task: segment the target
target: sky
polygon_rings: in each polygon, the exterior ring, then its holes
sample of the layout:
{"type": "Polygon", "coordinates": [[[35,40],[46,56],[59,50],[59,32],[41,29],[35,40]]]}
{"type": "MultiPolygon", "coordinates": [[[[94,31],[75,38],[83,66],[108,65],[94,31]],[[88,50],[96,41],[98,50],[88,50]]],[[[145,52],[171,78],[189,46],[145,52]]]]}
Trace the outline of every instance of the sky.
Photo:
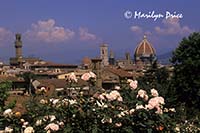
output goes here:
{"type": "Polygon", "coordinates": [[[125,58],[125,52],[130,52],[133,59],[134,50],[146,34],[148,40],[156,50],[157,55],[164,54],[173,50],[176,48],[183,37],[187,37],[191,32],[200,32],[200,7],[199,9],[200,1],[196,0],[178,0],[174,1],[166,0],[103,0],[100,1],[84,0],[26,0],[2,0],[0,6],[0,61],[9,62],[9,58],[15,56],[15,47],[14,49],[15,33],[22,33],[23,51],[23,57],[38,57],[44,60],[60,63],[73,64],[80,64],[83,57],[90,57],[92,58],[99,57],[100,53],[100,45],[104,43],[108,44],[108,49],[113,51],[116,58],[125,58]],[[160,13],[161,17],[156,18],[160,13]],[[150,16],[153,12],[155,14],[150,16]]]}

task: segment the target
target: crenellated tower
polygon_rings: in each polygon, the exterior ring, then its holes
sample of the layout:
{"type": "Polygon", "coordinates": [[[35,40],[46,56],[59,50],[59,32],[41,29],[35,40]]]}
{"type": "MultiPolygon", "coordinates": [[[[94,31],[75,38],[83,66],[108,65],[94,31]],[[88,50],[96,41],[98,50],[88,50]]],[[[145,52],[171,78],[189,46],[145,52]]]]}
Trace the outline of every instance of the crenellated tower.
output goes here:
{"type": "Polygon", "coordinates": [[[22,47],[21,34],[17,33],[16,36],[15,44],[16,54],[16,58],[19,58],[17,59],[22,58],[22,47]]]}

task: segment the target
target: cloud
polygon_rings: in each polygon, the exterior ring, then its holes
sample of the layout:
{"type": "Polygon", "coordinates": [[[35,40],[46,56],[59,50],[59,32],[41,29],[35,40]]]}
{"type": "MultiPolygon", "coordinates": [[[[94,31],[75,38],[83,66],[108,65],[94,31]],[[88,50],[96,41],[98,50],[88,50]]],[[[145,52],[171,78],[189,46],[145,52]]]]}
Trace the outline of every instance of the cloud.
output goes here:
{"type": "Polygon", "coordinates": [[[97,39],[96,35],[95,35],[91,33],[90,34],[87,28],[80,27],[79,30],[80,40],[86,41],[89,40],[96,40],[97,39]]]}
{"type": "Polygon", "coordinates": [[[131,26],[130,30],[134,32],[135,33],[139,34],[143,33],[143,29],[141,27],[137,26],[131,26]]]}
{"type": "Polygon", "coordinates": [[[143,28],[137,25],[133,25],[135,26],[131,26],[130,29],[134,34],[140,36],[146,35],[150,35],[153,34],[149,31],[147,31],[143,30],[143,28]]]}
{"type": "Polygon", "coordinates": [[[4,45],[5,42],[6,44],[6,42],[11,40],[13,33],[10,31],[2,27],[0,27],[0,45],[4,45]]]}
{"type": "Polygon", "coordinates": [[[42,41],[48,43],[57,43],[66,41],[72,39],[75,34],[75,32],[71,30],[60,26],[56,26],[56,23],[54,19],[50,19],[46,21],[41,21],[41,20],[36,23],[37,24],[32,24],[31,29],[26,32],[25,35],[29,40],[42,41]]]}
{"type": "Polygon", "coordinates": [[[168,18],[170,19],[165,19],[162,21],[163,25],[163,28],[162,28],[158,26],[155,27],[155,29],[156,33],[160,34],[169,35],[173,35],[178,34],[182,35],[193,32],[194,31],[187,26],[183,26],[181,27],[180,23],[178,18],[168,18]]]}

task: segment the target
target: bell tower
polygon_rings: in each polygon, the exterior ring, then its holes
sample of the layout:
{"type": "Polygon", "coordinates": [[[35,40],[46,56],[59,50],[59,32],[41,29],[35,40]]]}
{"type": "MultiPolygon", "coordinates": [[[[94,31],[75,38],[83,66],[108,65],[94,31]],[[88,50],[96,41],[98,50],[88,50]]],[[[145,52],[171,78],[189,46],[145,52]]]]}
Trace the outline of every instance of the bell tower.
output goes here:
{"type": "Polygon", "coordinates": [[[14,36],[16,36],[15,44],[16,52],[16,57],[17,59],[22,58],[22,47],[21,34],[18,33],[14,36]]]}
{"type": "Polygon", "coordinates": [[[102,61],[102,66],[105,67],[103,66],[108,66],[109,65],[108,52],[108,46],[106,44],[102,44],[100,47],[100,53],[102,61]]]}

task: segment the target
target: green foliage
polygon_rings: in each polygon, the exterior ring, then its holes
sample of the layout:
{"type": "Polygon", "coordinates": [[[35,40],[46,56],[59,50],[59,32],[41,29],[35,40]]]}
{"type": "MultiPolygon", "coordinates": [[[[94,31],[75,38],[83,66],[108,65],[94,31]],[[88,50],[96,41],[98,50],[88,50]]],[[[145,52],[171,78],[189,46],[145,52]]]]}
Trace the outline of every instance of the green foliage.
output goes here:
{"type": "Polygon", "coordinates": [[[16,75],[23,78],[26,83],[26,87],[25,85],[26,91],[27,91],[31,94],[34,94],[35,92],[33,89],[31,82],[34,81],[35,77],[36,79],[36,75],[34,73],[30,72],[26,72],[18,75],[16,75]]]}
{"type": "MultiPolygon", "coordinates": [[[[47,97],[39,96],[32,97],[32,99],[28,102],[26,106],[27,112],[23,115],[21,117],[17,117],[13,111],[13,116],[6,117],[0,114],[0,128],[10,127],[16,132],[20,132],[24,130],[27,126],[33,127],[34,131],[38,133],[42,133],[47,132],[45,129],[49,123],[54,123],[59,125],[59,130],[53,132],[63,132],[67,133],[76,132],[84,132],[101,133],[107,132],[111,133],[120,132],[126,132],[130,133],[135,132],[174,132],[176,127],[176,121],[175,117],[176,113],[173,111],[164,111],[166,108],[162,104],[161,108],[164,112],[160,114],[156,112],[156,108],[152,109],[144,108],[136,109],[138,105],[144,105],[144,106],[148,104],[148,99],[147,101],[139,97],[137,99],[138,91],[143,88],[138,87],[138,88],[134,90],[130,88],[127,84],[123,84],[120,90],[118,90],[120,94],[124,101],[119,101],[115,100],[111,101],[107,100],[101,100],[97,97],[93,97],[78,95],[76,99],[67,98],[63,96],[58,98],[52,98],[48,99],[47,97]],[[29,123],[25,128],[24,125],[25,121],[29,123]],[[131,109],[133,109],[132,114],[131,109]]],[[[152,95],[148,95],[149,99],[153,97],[152,95]]],[[[193,125],[195,130],[199,128],[193,125]]],[[[179,126],[179,128],[182,130],[185,130],[179,126]]],[[[146,94],[150,94],[148,90],[146,94]]]]}
{"type": "Polygon", "coordinates": [[[171,61],[173,64],[174,68],[173,87],[175,88],[177,97],[177,103],[185,103],[186,112],[188,117],[192,117],[200,114],[200,86],[200,58],[200,33],[193,33],[188,37],[183,39],[180,43],[178,47],[173,53],[173,57],[172,57],[171,61]]]}
{"type": "Polygon", "coordinates": [[[12,87],[12,83],[8,81],[6,82],[4,82],[0,83],[0,111],[2,111],[2,109],[3,109],[5,105],[5,100],[6,102],[8,95],[9,97],[8,90],[12,87]]]}
{"type": "Polygon", "coordinates": [[[44,128],[51,122],[57,123],[64,122],[64,127],[60,126],[59,132],[90,132],[94,133],[112,132],[152,132],[169,131],[173,131],[175,127],[175,122],[172,116],[175,113],[171,112],[160,114],[155,113],[155,110],[137,109],[136,111],[136,105],[139,104],[144,105],[149,103],[140,98],[136,98],[139,88],[135,90],[131,90],[129,86],[125,85],[119,92],[123,98],[122,102],[117,101],[99,100],[94,97],[90,97],[78,96],[79,98],[75,100],[63,97],[59,97],[59,99],[50,99],[43,100],[46,102],[40,102],[41,98],[33,98],[27,105],[27,112],[25,120],[29,121],[30,125],[33,125],[35,132],[45,132],[44,128]],[[50,116],[53,115],[57,118],[52,121],[46,116],[50,116]],[[39,120],[42,120],[42,124],[37,127],[35,123],[39,120]],[[134,113],[130,114],[130,109],[135,109],[135,110],[134,113]],[[97,103],[107,106],[101,106],[97,103]],[[71,103],[71,101],[75,101],[75,103],[71,103]],[[122,113],[122,117],[118,115],[122,113]]]}
{"type": "Polygon", "coordinates": [[[153,87],[154,88],[158,90],[160,95],[164,97],[165,97],[166,102],[166,106],[172,107],[176,106],[174,105],[173,104],[176,99],[175,95],[175,91],[174,88],[170,87],[172,86],[171,83],[172,82],[171,80],[170,73],[167,67],[166,66],[160,67],[158,67],[156,62],[154,62],[154,64],[149,67],[144,73],[144,76],[138,78],[139,83],[139,87],[145,89],[146,91],[150,91],[153,87]]]}
{"type": "Polygon", "coordinates": [[[30,72],[26,72],[17,76],[21,77],[28,83],[32,80],[30,79],[35,79],[36,77],[36,75],[34,73],[30,72]]]}

